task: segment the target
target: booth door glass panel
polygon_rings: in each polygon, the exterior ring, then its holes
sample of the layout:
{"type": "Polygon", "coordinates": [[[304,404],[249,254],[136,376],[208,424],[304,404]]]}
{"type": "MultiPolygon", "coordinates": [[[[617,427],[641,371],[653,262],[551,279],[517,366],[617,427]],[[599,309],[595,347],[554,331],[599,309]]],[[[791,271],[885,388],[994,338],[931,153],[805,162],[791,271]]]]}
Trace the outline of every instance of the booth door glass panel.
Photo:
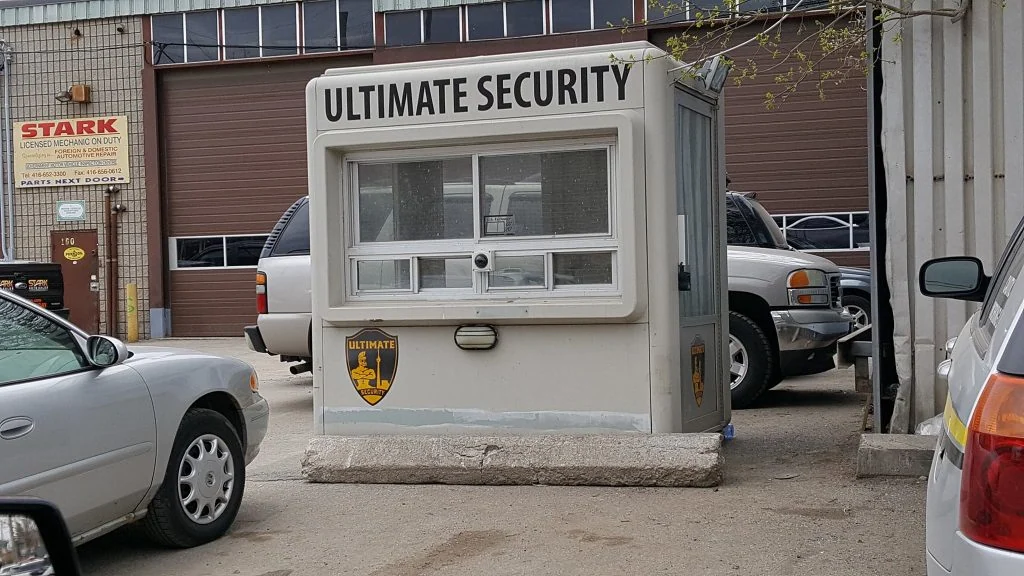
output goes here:
{"type": "Polygon", "coordinates": [[[708,102],[677,90],[675,113],[678,224],[679,228],[679,294],[683,415],[684,431],[701,431],[714,428],[721,423],[723,386],[721,382],[721,296],[720,267],[724,265],[719,218],[721,207],[718,177],[718,143],[714,136],[717,112],[708,102]]]}

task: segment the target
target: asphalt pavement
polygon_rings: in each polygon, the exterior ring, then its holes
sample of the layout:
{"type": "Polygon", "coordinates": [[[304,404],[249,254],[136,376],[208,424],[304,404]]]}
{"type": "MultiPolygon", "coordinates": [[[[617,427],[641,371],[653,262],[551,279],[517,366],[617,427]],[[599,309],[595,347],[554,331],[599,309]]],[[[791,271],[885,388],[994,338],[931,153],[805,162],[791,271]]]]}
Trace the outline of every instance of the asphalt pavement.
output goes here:
{"type": "Polygon", "coordinates": [[[851,370],[789,381],[768,393],[759,407],[733,413],[737,437],[726,445],[725,484],[713,489],[545,487],[498,487],[363,485],[310,485],[301,480],[298,461],[311,433],[312,376],[294,376],[275,358],[249,352],[239,338],[165,341],[158,343],[236,356],[256,365],[261,377],[261,391],[271,403],[271,427],[259,458],[250,466],[241,511],[229,535],[218,541],[196,549],[170,551],[153,547],[130,526],[79,548],[84,574],[100,576],[311,576],[347,574],[376,576],[549,574],[568,575],[886,575],[901,576],[924,575],[924,479],[855,479],[855,460],[864,395],[854,393],[851,370]]]}

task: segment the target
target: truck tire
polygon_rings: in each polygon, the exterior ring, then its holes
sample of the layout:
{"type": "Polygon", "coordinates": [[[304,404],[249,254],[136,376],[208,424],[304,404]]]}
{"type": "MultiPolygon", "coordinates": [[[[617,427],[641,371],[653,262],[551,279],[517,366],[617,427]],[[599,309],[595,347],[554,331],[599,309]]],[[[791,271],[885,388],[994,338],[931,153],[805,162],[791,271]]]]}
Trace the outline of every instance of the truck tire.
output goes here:
{"type": "Polygon", "coordinates": [[[223,536],[232,524],[238,512],[244,491],[245,475],[244,453],[237,433],[226,417],[210,409],[192,408],[185,414],[177,432],[161,487],[150,504],[148,513],[141,523],[146,535],[158,545],[176,548],[189,548],[210,542],[223,536]],[[197,476],[189,481],[184,479],[188,476],[197,476]]]}
{"type": "Polygon", "coordinates": [[[772,347],[763,329],[749,317],[736,312],[730,312],[729,321],[730,348],[729,355],[731,364],[729,368],[732,408],[743,409],[752,405],[769,386],[771,377],[774,371],[775,360],[772,347]]]}
{"type": "Polygon", "coordinates": [[[855,329],[858,329],[866,325],[871,323],[871,304],[869,300],[857,294],[847,294],[842,297],[842,305],[850,314],[854,316],[855,329]]]}

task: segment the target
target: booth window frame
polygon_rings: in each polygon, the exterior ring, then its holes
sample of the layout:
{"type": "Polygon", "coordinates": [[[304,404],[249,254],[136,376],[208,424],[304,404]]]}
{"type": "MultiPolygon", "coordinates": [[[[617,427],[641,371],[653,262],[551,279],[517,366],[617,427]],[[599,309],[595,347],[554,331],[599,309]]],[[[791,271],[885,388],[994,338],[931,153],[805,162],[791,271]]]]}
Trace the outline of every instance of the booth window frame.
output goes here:
{"type": "Polygon", "coordinates": [[[353,152],[345,155],[342,176],[347,194],[343,203],[344,221],[349,222],[344,239],[346,259],[345,287],[347,298],[354,303],[395,300],[448,300],[508,298],[597,297],[621,296],[622,243],[618,231],[618,152],[615,138],[608,136],[595,137],[551,138],[515,142],[438,147],[423,147],[381,152],[353,152]],[[604,149],[607,166],[607,231],[597,233],[514,236],[488,236],[483,234],[482,223],[480,158],[490,156],[572,152],[604,149]],[[469,157],[472,163],[473,236],[469,238],[371,242],[360,241],[358,165],[422,161],[434,161],[469,157]],[[489,274],[477,272],[470,265],[471,286],[467,288],[420,287],[419,263],[420,259],[461,258],[470,259],[477,250],[489,250],[493,257],[544,256],[545,286],[490,286],[489,274]],[[575,253],[611,253],[611,282],[606,284],[555,285],[553,262],[555,255],[575,253]],[[358,290],[357,268],[360,261],[408,260],[410,279],[408,288],[358,290]]]}

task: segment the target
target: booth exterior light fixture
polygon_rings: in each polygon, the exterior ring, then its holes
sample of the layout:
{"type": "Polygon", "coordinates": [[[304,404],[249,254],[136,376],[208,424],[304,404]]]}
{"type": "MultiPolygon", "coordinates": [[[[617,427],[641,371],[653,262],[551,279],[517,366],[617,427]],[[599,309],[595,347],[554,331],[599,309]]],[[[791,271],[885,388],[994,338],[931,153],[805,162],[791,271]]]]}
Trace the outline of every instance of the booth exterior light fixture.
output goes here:
{"type": "Polygon", "coordinates": [[[494,326],[461,326],[456,329],[454,338],[457,346],[463,350],[489,350],[494,348],[497,343],[497,335],[494,326]]]}

